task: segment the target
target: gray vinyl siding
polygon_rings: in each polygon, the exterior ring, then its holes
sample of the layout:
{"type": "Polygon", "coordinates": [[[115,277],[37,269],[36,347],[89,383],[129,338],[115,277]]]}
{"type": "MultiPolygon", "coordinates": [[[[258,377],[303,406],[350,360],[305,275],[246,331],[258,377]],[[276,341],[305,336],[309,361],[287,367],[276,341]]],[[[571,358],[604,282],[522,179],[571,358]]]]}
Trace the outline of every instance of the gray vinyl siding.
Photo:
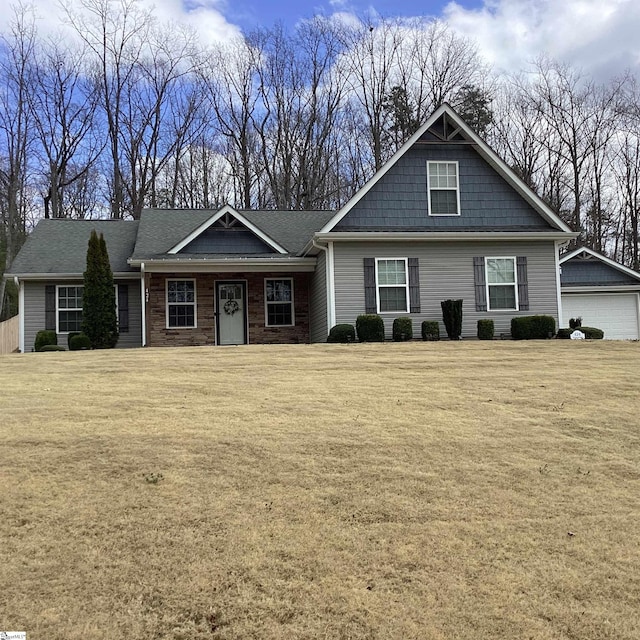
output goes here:
{"type": "MultiPolygon", "coordinates": [[[[63,285],[78,286],[83,283],[79,280],[57,280],[45,282],[24,281],[24,307],[25,311],[24,326],[24,336],[25,352],[33,352],[36,334],[41,330],[45,329],[45,286],[50,285],[63,285]]],[[[116,281],[116,284],[125,283],[129,285],[129,332],[121,334],[117,344],[118,348],[140,347],[142,343],[141,318],[141,307],[140,284],[139,280],[127,280],[125,281],[116,281]]],[[[58,344],[67,348],[67,334],[58,334],[58,344]]]]}
{"type": "Polygon", "coordinates": [[[129,288],[129,331],[125,333],[120,334],[117,346],[119,348],[130,348],[142,346],[142,326],[141,297],[140,280],[130,280],[128,281],[116,281],[116,284],[128,284],[129,288]]]}
{"type": "Polygon", "coordinates": [[[364,230],[368,229],[449,230],[550,229],[551,227],[530,204],[500,175],[469,145],[436,145],[410,149],[354,207],[336,227],[334,231],[364,230]],[[459,161],[460,216],[428,216],[427,164],[428,160],[459,161]]]}
{"type": "Polygon", "coordinates": [[[622,272],[599,260],[593,259],[587,259],[575,258],[564,262],[561,266],[561,285],[570,287],[583,286],[587,287],[598,286],[629,285],[636,285],[640,284],[640,280],[634,278],[622,272]]]}
{"type": "Polygon", "coordinates": [[[317,262],[316,269],[311,281],[310,302],[310,338],[311,342],[325,342],[328,334],[327,319],[327,303],[326,252],[321,251],[317,258],[317,262]]]}
{"type": "Polygon", "coordinates": [[[385,322],[386,336],[390,339],[393,319],[400,316],[410,316],[413,320],[414,337],[419,337],[422,320],[439,320],[441,335],[446,336],[442,318],[440,302],[446,299],[463,299],[463,319],[462,336],[468,338],[477,336],[477,319],[494,319],[496,335],[510,332],[511,317],[522,315],[547,314],[558,320],[554,243],[549,241],[535,242],[481,242],[401,243],[386,242],[356,243],[335,243],[334,248],[336,303],[336,323],[354,323],[357,316],[365,312],[363,259],[367,257],[382,258],[402,258],[417,257],[419,261],[421,312],[412,314],[406,313],[381,314],[385,322]],[[492,257],[527,256],[528,288],[530,308],[526,311],[476,311],[473,260],[475,256],[492,257]]]}

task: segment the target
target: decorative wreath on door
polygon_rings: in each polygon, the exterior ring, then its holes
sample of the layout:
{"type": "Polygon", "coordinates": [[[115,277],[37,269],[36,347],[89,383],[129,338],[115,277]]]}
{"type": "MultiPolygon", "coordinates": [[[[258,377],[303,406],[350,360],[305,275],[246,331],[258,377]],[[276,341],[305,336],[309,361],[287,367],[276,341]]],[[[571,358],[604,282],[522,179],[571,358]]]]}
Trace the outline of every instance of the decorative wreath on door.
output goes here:
{"type": "Polygon", "coordinates": [[[237,301],[233,299],[228,299],[225,304],[223,308],[226,314],[232,316],[241,309],[237,301]]]}

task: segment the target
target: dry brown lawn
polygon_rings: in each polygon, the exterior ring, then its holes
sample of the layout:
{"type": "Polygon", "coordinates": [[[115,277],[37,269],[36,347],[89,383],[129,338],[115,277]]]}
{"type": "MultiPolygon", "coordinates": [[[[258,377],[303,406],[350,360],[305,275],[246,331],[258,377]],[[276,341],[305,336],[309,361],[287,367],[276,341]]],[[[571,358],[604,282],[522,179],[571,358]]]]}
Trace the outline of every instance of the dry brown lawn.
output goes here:
{"type": "Polygon", "coordinates": [[[525,343],[483,342],[172,349],[15,355],[0,357],[0,629],[27,630],[29,640],[176,639],[194,640],[269,639],[639,639],[640,630],[640,343],[547,341],[525,343]]]}

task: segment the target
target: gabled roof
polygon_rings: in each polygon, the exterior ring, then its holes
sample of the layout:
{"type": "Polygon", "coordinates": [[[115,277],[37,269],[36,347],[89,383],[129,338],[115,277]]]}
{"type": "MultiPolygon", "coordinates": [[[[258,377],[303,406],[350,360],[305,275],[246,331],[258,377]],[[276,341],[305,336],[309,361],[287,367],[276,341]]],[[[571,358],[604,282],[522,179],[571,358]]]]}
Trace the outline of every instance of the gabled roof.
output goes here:
{"type": "Polygon", "coordinates": [[[28,238],[7,272],[6,276],[24,276],[37,277],[51,274],[81,276],[86,268],[86,256],[89,237],[93,229],[104,235],[113,273],[136,273],[127,261],[133,250],[138,228],[138,221],[101,220],[43,219],[37,225],[28,238]]]}
{"type": "Polygon", "coordinates": [[[321,234],[330,233],[338,223],[342,220],[414,145],[424,136],[441,139],[442,132],[447,132],[447,140],[466,141],[474,144],[479,155],[497,171],[548,223],[560,231],[568,233],[573,232],[550,207],[526,185],[510,168],[464,121],[451,106],[445,103],[439,107],[409,139],[343,207],[335,214],[319,232],[321,234]]]}
{"type": "MultiPolygon", "coordinates": [[[[208,229],[226,213],[232,215],[282,257],[298,255],[315,232],[319,230],[334,213],[326,211],[285,211],[273,210],[265,211],[235,210],[228,206],[218,210],[207,210],[145,209],[142,213],[138,235],[130,260],[136,262],[157,259],[187,260],[195,255],[184,251],[193,240],[208,229]]],[[[200,258],[214,256],[199,255],[200,258]]]]}
{"type": "Polygon", "coordinates": [[[640,273],[633,270],[607,257],[600,253],[586,247],[580,247],[573,251],[560,257],[559,264],[561,265],[577,258],[582,258],[590,261],[599,262],[627,277],[640,283],[640,273]]]}
{"type": "Polygon", "coordinates": [[[226,205],[211,216],[167,252],[170,254],[177,254],[223,217],[228,215],[241,223],[268,246],[274,250],[281,254],[286,254],[287,250],[281,245],[249,220],[243,215],[229,205],[226,205]]]}

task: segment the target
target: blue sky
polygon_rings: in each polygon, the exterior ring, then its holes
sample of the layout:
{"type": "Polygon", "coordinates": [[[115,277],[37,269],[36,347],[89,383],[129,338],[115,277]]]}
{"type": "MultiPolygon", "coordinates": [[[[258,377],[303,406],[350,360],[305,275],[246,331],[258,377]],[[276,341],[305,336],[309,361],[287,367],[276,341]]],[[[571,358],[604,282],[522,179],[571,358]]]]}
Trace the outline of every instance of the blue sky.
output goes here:
{"type": "MultiPolygon", "coordinates": [[[[419,2],[412,0],[377,0],[373,2],[358,0],[337,0],[321,2],[302,2],[294,0],[228,0],[223,4],[218,5],[229,21],[239,24],[244,27],[268,26],[279,20],[286,24],[293,24],[301,18],[307,18],[318,13],[329,15],[338,11],[343,11],[366,17],[371,11],[385,17],[426,15],[440,17],[451,0],[426,0],[419,2]]],[[[460,0],[455,4],[468,9],[480,9],[484,3],[480,0],[460,0]]]]}
{"type": "MultiPolygon", "coordinates": [[[[525,71],[531,60],[543,54],[582,69],[596,78],[604,80],[620,74],[627,69],[640,74],[640,0],[456,0],[319,0],[308,2],[297,0],[137,0],[141,5],[152,10],[159,22],[174,25],[182,22],[197,32],[204,43],[229,39],[257,26],[270,27],[279,20],[288,26],[319,13],[326,15],[341,14],[352,20],[373,14],[385,17],[406,16],[431,16],[445,21],[456,34],[474,42],[483,58],[498,71],[525,71]]],[[[61,15],[60,4],[51,0],[29,0],[41,17],[39,29],[43,35],[55,35],[61,24],[55,17],[61,15]]],[[[6,29],[12,13],[3,10],[0,14],[0,30],[6,29]]],[[[81,0],[64,0],[73,9],[81,0]]]]}

